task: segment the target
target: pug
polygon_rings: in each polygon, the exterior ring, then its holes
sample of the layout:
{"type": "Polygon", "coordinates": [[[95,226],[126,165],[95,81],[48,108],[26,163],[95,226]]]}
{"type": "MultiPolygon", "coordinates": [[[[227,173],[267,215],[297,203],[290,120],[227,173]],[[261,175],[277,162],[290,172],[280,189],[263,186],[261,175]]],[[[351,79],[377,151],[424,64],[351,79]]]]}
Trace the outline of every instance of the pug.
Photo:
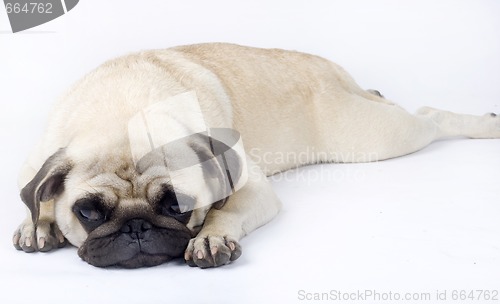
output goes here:
{"type": "Polygon", "coordinates": [[[115,266],[129,268],[155,266],[183,256],[188,265],[204,268],[221,266],[236,260],[243,253],[238,240],[278,215],[281,204],[266,176],[312,163],[350,163],[386,160],[414,152],[443,137],[460,136],[471,138],[500,138],[500,118],[492,113],[481,116],[463,115],[426,107],[412,115],[374,90],[364,90],[339,66],[323,58],[293,51],[253,48],[229,44],[213,43],[139,52],[106,62],[71,87],[56,104],[43,137],[22,168],[19,180],[21,199],[27,207],[27,217],[14,233],[13,242],[16,248],[25,252],[48,251],[64,246],[68,242],[78,248],[78,255],[89,264],[100,267],[115,266]],[[237,135],[233,141],[215,136],[214,129],[237,135]],[[161,103],[164,110],[149,112],[155,119],[144,119],[146,110],[161,103]],[[144,123],[130,127],[134,117],[142,117],[144,123]],[[162,138],[163,142],[154,144],[154,137],[162,138]],[[190,108],[187,104],[198,104],[197,110],[190,108]]]}

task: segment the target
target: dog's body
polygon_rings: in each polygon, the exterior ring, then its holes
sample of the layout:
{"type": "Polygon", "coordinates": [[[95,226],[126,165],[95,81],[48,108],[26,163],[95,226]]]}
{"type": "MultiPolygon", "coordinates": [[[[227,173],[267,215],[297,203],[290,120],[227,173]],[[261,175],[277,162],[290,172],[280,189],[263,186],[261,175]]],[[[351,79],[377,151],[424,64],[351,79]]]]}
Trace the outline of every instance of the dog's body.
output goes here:
{"type": "MultiPolygon", "coordinates": [[[[155,265],[183,254],[188,264],[203,267],[219,266],[236,259],[242,253],[237,240],[272,219],[280,210],[280,203],[265,176],[309,163],[326,162],[361,162],[381,160],[401,156],[418,150],[437,139],[448,136],[464,136],[472,138],[500,138],[500,118],[493,114],[481,116],[461,115],[425,107],[413,116],[385,99],[378,92],[362,90],[340,66],[315,56],[280,50],[265,50],[225,44],[204,44],[134,54],[105,63],[74,86],[57,104],[44,137],[27,162],[20,175],[21,196],[31,211],[14,235],[14,246],[25,251],[48,250],[64,244],[65,238],[78,248],[83,259],[96,266],[121,265],[127,267],[155,265]],[[131,156],[127,125],[132,116],[153,103],[167,99],[188,91],[195,91],[206,123],[210,128],[230,128],[240,132],[247,154],[248,180],[244,187],[214,208],[198,208],[186,215],[160,209],[165,207],[168,180],[156,171],[145,174],[136,170],[131,156]],[[126,249],[130,241],[134,249],[126,249]],[[307,155],[299,158],[290,155],[307,155]]],[[[182,125],[185,130],[188,135],[191,126],[182,125]]]]}

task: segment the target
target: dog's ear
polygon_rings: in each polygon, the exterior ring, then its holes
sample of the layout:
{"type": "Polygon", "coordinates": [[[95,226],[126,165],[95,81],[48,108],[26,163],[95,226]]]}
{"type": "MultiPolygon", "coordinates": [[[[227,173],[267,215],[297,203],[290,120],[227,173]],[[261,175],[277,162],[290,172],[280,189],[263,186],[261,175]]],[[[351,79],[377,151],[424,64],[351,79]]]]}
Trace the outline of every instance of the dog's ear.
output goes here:
{"type": "Polygon", "coordinates": [[[217,209],[222,208],[227,201],[230,195],[234,193],[235,187],[238,183],[242,175],[243,165],[243,161],[236,151],[227,144],[215,138],[207,136],[203,136],[203,139],[191,143],[191,148],[194,150],[203,166],[204,174],[212,178],[217,178],[220,182],[221,189],[214,189],[214,191],[219,192],[220,199],[212,205],[217,209]]]}
{"type": "Polygon", "coordinates": [[[62,193],[64,189],[64,181],[72,166],[71,162],[66,158],[65,149],[61,149],[48,158],[35,176],[21,191],[21,198],[22,200],[30,210],[34,225],[38,221],[40,209],[40,202],[44,202],[52,200],[62,193]]]}

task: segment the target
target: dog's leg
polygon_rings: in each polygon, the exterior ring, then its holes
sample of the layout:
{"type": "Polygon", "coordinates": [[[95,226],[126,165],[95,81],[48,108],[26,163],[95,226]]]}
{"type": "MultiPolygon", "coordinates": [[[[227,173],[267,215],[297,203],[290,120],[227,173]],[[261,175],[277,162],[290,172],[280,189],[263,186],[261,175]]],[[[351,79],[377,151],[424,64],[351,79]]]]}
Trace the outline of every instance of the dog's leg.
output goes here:
{"type": "Polygon", "coordinates": [[[266,177],[259,167],[247,157],[247,164],[249,173],[248,180],[244,187],[231,196],[226,204],[219,210],[212,208],[205,219],[203,227],[197,236],[190,241],[185,253],[185,260],[191,266],[198,266],[203,268],[220,266],[237,259],[241,254],[241,248],[238,242],[241,238],[255,229],[270,221],[279,212],[281,205],[270,184],[266,177]]]}
{"type": "MultiPolygon", "coordinates": [[[[56,248],[64,247],[67,242],[64,236],[57,225],[55,220],[54,205],[54,200],[40,204],[40,212],[37,224],[33,223],[33,222],[30,210],[26,208],[27,215],[25,219],[14,232],[13,243],[16,249],[26,252],[44,251],[49,251],[56,248]]],[[[28,163],[25,163],[21,171],[19,178],[19,182],[20,188],[24,187],[35,176],[36,172],[28,163]]]]}
{"type": "Polygon", "coordinates": [[[332,105],[326,100],[322,102],[323,110],[318,112],[320,117],[320,140],[318,145],[322,151],[328,151],[328,157],[320,160],[339,162],[362,162],[382,160],[409,154],[421,149],[435,140],[445,137],[454,136],[464,136],[472,138],[500,138],[500,116],[489,114],[483,116],[465,115],[442,111],[430,108],[423,108],[415,115],[410,114],[399,106],[377,103],[358,95],[349,95],[339,104],[332,105]]]}
{"type": "Polygon", "coordinates": [[[380,93],[380,91],[372,89],[367,89],[369,90],[365,90],[369,93],[378,97],[383,98],[385,97],[380,93]]]}
{"type": "Polygon", "coordinates": [[[389,100],[386,99],[380,92],[380,91],[372,89],[367,89],[369,90],[358,92],[358,93],[362,95],[360,96],[369,100],[389,105],[394,105],[394,103],[389,100]]]}
{"type": "Polygon", "coordinates": [[[500,117],[494,113],[490,113],[480,116],[473,115],[459,114],[427,107],[423,107],[417,111],[417,116],[426,118],[432,120],[436,125],[437,123],[440,132],[439,137],[462,136],[473,138],[500,138],[500,117]]]}

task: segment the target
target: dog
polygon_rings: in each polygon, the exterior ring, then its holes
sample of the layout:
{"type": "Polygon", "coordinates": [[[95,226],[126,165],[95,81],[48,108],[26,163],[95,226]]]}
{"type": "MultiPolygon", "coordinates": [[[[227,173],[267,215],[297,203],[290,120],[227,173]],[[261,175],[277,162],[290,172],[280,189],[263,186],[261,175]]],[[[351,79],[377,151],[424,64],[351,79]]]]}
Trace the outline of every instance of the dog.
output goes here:
{"type": "Polygon", "coordinates": [[[47,251],[61,247],[68,242],[77,247],[79,256],[89,264],[100,267],[112,266],[130,268],[154,266],[182,256],[188,265],[204,268],[220,266],[236,260],[243,253],[238,240],[277,215],[281,205],[266,177],[286,170],[313,163],[350,163],[386,160],[414,152],[443,137],[460,136],[471,138],[500,138],[500,118],[492,112],[482,116],[463,115],[426,107],[412,115],[374,90],[362,90],[341,67],[323,58],[293,51],[254,48],[222,43],[213,43],[139,52],[106,62],[74,85],[56,104],[41,142],[29,156],[21,171],[19,182],[21,197],[27,208],[28,216],[14,233],[13,242],[16,248],[25,252],[47,251]],[[143,132],[141,124],[158,124],[143,132]],[[307,157],[287,158],[282,155],[307,155],[307,157]],[[153,146],[154,138],[162,138],[163,142],[153,146]],[[157,152],[164,148],[169,153],[157,152]]]}

